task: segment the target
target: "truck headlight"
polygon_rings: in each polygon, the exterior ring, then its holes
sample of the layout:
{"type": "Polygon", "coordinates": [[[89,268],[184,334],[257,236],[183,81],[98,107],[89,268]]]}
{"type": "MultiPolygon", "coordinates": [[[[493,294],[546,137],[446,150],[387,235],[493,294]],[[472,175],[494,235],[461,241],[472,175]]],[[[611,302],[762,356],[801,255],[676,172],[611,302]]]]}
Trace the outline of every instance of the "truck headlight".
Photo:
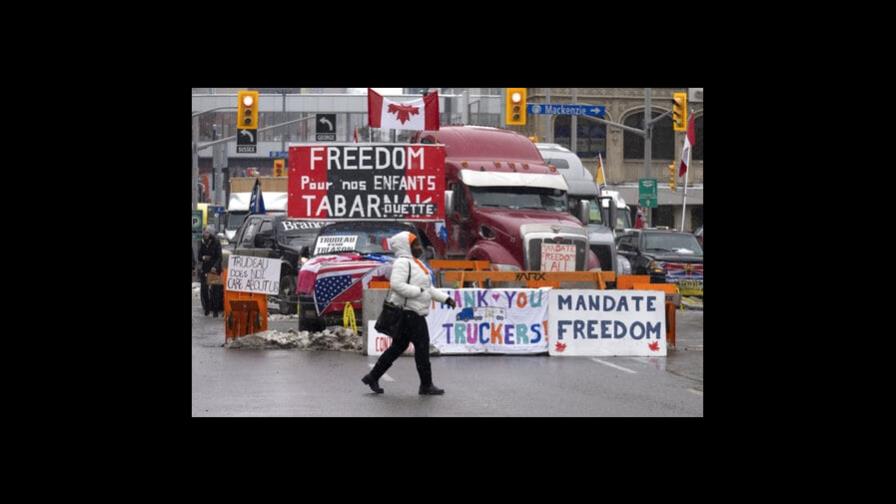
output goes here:
{"type": "Polygon", "coordinates": [[[664,262],[651,261],[648,265],[648,270],[649,270],[654,273],[661,273],[661,274],[665,273],[664,266],[664,262]]]}
{"type": "Polygon", "coordinates": [[[492,264],[493,269],[499,271],[521,271],[521,269],[515,265],[509,264],[492,264]]]}

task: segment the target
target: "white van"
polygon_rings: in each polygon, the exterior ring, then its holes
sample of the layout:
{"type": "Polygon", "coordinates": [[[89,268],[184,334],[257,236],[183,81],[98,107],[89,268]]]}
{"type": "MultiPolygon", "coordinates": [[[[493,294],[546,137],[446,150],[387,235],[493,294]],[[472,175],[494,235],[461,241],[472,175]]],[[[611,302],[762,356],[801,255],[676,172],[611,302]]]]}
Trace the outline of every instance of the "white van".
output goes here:
{"type": "MultiPolygon", "coordinates": [[[[251,192],[236,192],[230,194],[230,199],[227,211],[227,216],[224,228],[224,236],[228,242],[232,241],[237,230],[249,213],[249,204],[251,200],[251,192]]],[[[287,212],[287,192],[263,192],[262,196],[264,200],[266,212],[271,213],[287,212]]]]}

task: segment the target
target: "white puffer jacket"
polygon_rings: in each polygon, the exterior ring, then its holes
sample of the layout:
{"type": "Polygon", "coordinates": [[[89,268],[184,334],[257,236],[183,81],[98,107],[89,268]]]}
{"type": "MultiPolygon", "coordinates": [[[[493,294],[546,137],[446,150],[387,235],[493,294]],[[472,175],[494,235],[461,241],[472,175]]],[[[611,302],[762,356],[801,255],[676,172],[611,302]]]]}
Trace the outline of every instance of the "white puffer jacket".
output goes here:
{"type": "Polygon", "coordinates": [[[429,312],[432,298],[439,302],[443,302],[448,299],[448,295],[432,286],[430,271],[411,255],[410,232],[401,232],[389,239],[389,245],[396,257],[392,270],[390,281],[392,291],[389,296],[389,301],[398,306],[413,311],[422,316],[426,316],[429,312]],[[410,267],[410,281],[407,280],[410,267]]]}

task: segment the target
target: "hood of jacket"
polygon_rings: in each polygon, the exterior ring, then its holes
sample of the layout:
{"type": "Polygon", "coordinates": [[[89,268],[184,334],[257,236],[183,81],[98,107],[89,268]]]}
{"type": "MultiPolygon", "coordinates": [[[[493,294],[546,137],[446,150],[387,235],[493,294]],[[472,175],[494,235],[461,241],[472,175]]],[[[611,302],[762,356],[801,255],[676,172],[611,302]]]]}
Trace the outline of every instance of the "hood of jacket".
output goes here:
{"type": "Polygon", "coordinates": [[[413,259],[413,256],[411,252],[411,241],[412,233],[405,231],[397,234],[390,238],[388,243],[390,248],[394,253],[396,258],[399,257],[404,257],[413,259]]]}

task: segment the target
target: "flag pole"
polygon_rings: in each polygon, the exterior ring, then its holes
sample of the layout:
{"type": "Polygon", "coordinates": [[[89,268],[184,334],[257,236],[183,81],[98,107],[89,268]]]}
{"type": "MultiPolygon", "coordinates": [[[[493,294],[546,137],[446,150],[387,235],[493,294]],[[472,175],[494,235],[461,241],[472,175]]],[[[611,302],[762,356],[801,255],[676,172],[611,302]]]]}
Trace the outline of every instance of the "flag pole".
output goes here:
{"type": "Polygon", "coordinates": [[[686,215],[686,200],[688,179],[689,173],[691,170],[691,163],[692,153],[694,146],[689,146],[688,151],[688,156],[687,169],[685,173],[685,179],[683,195],[682,208],[682,216],[680,232],[684,232],[684,226],[686,215]]]}

